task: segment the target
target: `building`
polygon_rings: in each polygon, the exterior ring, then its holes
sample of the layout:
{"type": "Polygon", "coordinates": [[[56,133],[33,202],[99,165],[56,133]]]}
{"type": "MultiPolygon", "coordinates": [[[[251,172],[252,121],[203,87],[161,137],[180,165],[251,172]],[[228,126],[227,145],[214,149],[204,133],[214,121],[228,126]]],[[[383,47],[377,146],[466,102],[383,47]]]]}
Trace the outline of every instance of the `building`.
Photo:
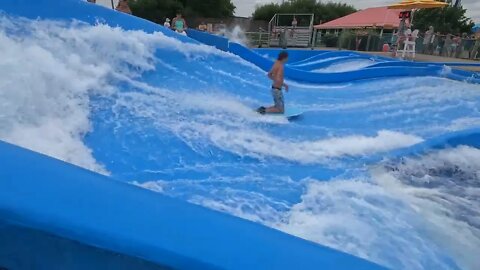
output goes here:
{"type": "Polygon", "coordinates": [[[378,29],[382,32],[385,30],[393,30],[398,29],[400,22],[399,16],[400,10],[389,9],[386,7],[375,7],[359,11],[343,17],[318,25],[313,27],[318,31],[333,31],[337,32],[341,30],[348,29],[378,29]]]}

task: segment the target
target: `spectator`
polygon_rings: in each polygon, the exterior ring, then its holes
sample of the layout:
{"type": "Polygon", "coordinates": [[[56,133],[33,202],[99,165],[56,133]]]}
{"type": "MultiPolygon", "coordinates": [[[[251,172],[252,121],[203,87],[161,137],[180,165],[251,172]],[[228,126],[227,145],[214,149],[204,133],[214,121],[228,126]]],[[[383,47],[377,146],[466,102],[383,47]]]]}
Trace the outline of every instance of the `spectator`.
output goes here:
{"type": "Polygon", "coordinates": [[[433,41],[434,37],[434,27],[430,25],[429,30],[426,31],[425,34],[423,42],[423,54],[431,54],[432,50],[433,41]]]}
{"type": "Polygon", "coordinates": [[[469,48],[471,48],[473,44],[473,40],[469,37],[467,33],[463,33],[460,41],[460,45],[458,49],[458,53],[457,57],[467,59],[469,58],[469,54],[470,52],[469,48]]]}
{"type": "Polygon", "coordinates": [[[480,46],[480,32],[477,32],[475,35],[475,42],[473,46],[473,48],[470,54],[470,59],[476,59],[479,52],[480,46]]]}
{"type": "Polygon", "coordinates": [[[170,19],[168,18],[166,18],[164,23],[164,27],[171,29],[169,28],[171,28],[170,19]]]}
{"type": "Polygon", "coordinates": [[[182,34],[186,34],[185,31],[187,28],[187,24],[180,11],[178,11],[176,17],[173,19],[172,24],[172,28],[177,32],[182,34]]]}
{"type": "Polygon", "coordinates": [[[120,0],[117,5],[116,10],[122,12],[129,14],[132,14],[132,12],[128,4],[128,0],[120,0]]]}
{"type": "Polygon", "coordinates": [[[207,31],[207,27],[208,28],[205,22],[203,22],[198,26],[198,30],[200,31],[204,31],[203,32],[207,31]]]}
{"type": "Polygon", "coordinates": [[[448,33],[445,39],[444,46],[444,56],[451,57],[452,53],[452,50],[454,46],[453,43],[454,43],[452,39],[452,35],[448,33]]]}
{"type": "Polygon", "coordinates": [[[382,48],[382,52],[389,52],[390,50],[390,45],[388,43],[384,43],[382,48]]]}
{"type": "Polygon", "coordinates": [[[462,40],[460,36],[461,35],[455,35],[452,40],[453,41],[452,46],[452,53],[451,57],[458,57],[460,48],[460,45],[462,40]]]}
{"type": "Polygon", "coordinates": [[[291,25],[293,29],[297,29],[296,28],[298,24],[296,17],[294,15],[291,25]]]}
{"type": "Polygon", "coordinates": [[[440,32],[437,32],[432,39],[433,40],[432,49],[432,55],[436,55],[440,56],[443,44],[442,37],[440,32]]]}

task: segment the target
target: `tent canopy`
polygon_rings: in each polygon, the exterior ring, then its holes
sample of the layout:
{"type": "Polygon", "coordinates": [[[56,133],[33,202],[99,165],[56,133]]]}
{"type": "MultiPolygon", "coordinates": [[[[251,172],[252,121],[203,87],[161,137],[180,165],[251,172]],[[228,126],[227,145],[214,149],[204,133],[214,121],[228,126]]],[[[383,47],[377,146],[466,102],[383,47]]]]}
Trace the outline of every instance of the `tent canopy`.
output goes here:
{"type": "Polygon", "coordinates": [[[410,10],[414,9],[433,8],[441,8],[449,5],[447,4],[449,3],[432,0],[404,0],[400,2],[389,6],[387,7],[390,9],[405,9],[410,10]]]}
{"type": "Polygon", "coordinates": [[[398,10],[388,9],[388,7],[376,7],[374,8],[370,8],[356,12],[346,16],[330,21],[326,23],[314,26],[316,30],[317,29],[344,29],[367,28],[375,27],[384,28],[398,28],[400,22],[399,15],[400,11],[398,10]]]}

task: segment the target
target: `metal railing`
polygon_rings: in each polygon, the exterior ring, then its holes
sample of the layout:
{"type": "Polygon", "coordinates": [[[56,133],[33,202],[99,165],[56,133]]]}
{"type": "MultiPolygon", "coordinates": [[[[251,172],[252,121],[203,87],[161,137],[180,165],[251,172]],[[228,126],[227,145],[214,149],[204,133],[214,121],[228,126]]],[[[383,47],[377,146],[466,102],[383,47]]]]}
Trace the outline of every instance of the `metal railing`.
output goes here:
{"type": "MultiPolygon", "coordinates": [[[[420,37],[416,39],[416,44],[415,48],[417,53],[437,56],[463,59],[480,60],[480,39],[469,38],[452,38],[448,39],[446,35],[437,35],[432,39],[430,43],[424,44],[424,39],[420,37]]],[[[325,47],[363,51],[382,51],[384,44],[388,44],[392,51],[396,43],[396,35],[390,33],[381,35],[376,34],[362,35],[350,35],[346,36],[331,34],[324,34],[318,37],[314,42],[316,47],[325,47]]]]}
{"type": "Polygon", "coordinates": [[[253,47],[268,47],[269,45],[269,36],[268,32],[245,32],[245,35],[248,40],[248,44],[253,47]]]}
{"type": "Polygon", "coordinates": [[[470,59],[474,60],[480,58],[480,39],[468,38],[470,37],[462,38],[456,38],[448,37],[444,35],[436,35],[430,42],[424,44],[424,38],[417,38],[416,43],[416,51],[423,54],[447,57],[466,59],[470,59]]]}
{"type": "Polygon", "coordinates": [[[314,13],[278,13],[273,16],[268,25],[268,42],[269,46],[275,46],[284,47],[291,46],[308,47],[312,42],[312,38],[314,17],[314,13]],[[300,19],[300,25],[292,25],[293,18],[301,18],[307,16],[307,20],[300,19]],[[307,23],[303,22],[307,21],[307,23]],[[305,41],[304,39],[308,39],[305,41]]]}

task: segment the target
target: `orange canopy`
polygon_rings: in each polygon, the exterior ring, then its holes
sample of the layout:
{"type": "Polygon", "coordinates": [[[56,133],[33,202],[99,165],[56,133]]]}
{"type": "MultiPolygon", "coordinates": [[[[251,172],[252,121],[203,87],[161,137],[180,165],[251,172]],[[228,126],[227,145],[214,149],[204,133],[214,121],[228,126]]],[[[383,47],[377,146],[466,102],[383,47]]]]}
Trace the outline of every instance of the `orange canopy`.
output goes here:
{"type": "Polygon", "coordinates": [[[357,12],[319,25],[313,26],[317,29],[344,29],[367,28],[377,27],[382,28],[398,28],[400,22],[399,15],[400,11],[398,10],[388,9],[388,7],[378,7],[374,8],[370,8],[363,10],[357,12]]]}
{"type": "Polygon", "coordinates": [[[404,9],[409,10],[413,9],[434,8],[439,8],[444,7],[448,5],[448,3],[434,0],[404,0],[400,2],[389,6],[387,7],[390,9],[404,9]]]}

